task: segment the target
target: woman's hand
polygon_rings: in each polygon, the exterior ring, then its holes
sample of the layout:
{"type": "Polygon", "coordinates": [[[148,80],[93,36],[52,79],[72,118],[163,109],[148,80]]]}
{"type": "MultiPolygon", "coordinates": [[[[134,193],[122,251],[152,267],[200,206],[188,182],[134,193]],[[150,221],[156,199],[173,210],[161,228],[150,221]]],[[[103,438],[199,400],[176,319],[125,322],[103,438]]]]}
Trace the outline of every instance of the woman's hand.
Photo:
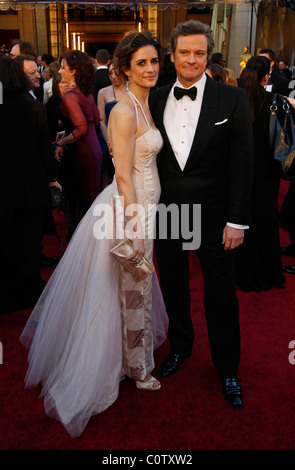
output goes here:
{"type": "Polygon", "coordinates": [[[61,160],[63,156],[63,147],[61,145],[57,144],[56,143],[55,154],[55,159],[59,162],[61,162],[61,160]]]}
{"type": "Polygon", "coordinates": [[[131,260],[135,265],[140,263],[141,262],[145,252],[144,247],[144,240],[142,239],[136,238],[132,241],[133,247],[133,251],[130,256],[125,259],[130,260],[131,260]]]}

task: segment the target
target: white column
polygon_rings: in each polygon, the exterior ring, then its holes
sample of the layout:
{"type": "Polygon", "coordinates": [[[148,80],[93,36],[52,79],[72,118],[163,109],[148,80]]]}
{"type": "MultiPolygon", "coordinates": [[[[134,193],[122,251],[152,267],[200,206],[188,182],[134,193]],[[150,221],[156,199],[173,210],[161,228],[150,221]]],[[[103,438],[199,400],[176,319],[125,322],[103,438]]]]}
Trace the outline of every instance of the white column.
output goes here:
{"type": "Polygon", "coordinates": [[[230,33],[227,66],[234,70],[236,77],[239,77],[240,73],[240,57],[243,53],[244,46],[248,46],[250,54],[255,55],[256,30],[257,22],[256,9],[258,8],[257,1],[255,1],[253,7],[251,3],[238,3],[233,6],[230,24],[230,33]],[[250,48],[250,35],[251,37],[251,51],[250,48]],[[251,20],[252,22],[252,28],[251,25],[251,20]],[[252,30],[252,36],[251,33],[251,28],[252,30]]]}

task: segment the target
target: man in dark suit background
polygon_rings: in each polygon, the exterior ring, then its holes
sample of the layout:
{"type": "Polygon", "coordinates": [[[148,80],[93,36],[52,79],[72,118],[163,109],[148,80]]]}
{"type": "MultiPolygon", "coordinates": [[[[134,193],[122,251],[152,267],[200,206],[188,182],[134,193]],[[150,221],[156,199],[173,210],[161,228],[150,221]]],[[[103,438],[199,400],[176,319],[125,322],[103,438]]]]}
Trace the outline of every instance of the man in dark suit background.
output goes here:
{"type": "Polygon", "coordinates": [[[268,58],[271,62],[271,71],[269,75],[269,79],[266,86],[266,90],[275,93],[281,94],[285,96],[288,96],[290,92],[289,87],[289,81],[286,76],[282,73],[276,65],[276,56],[273,50],[269,48],[261,49],[259,55],[262,55],[268,58]]]}
{"type": "Polygon", "coordinates": [[[15,59],[3,57],[0,64],[0,79],[3,85],[3,103],[0,107],[1,130],[4,137],[1,142],[1,160],[3,181],[0,190],[1,203],[0,208],[1,229],[0,238],[2,249],[2,268],[4,276],[0,289],[1,302],[0,313],[6,313],[20,309],[33,307],[38,299],[46,283],[41,279],[40,261],[44,212],[48,205],[48,199],[49,187],[54,186],[60,188],[56,176],[56,166],[49,135],[45,106],[26,92],[31,85],[26,75],[15,59]]]}
{"type": "Polygon", "coordinates": [[[110,62],[110,58],[109,53],[106,49],[99,49],[96,54],[95,61],[97,68],[95,75],[95,82],[93,94],[94,96],[95,102],[97,105],[97,95],[100,89],[111,85],[111,81],[109,75],[108,66],[110,62]]]}
{"type": "Polygon", "coordinates": [[[156,241],[156,252],[161,284],[169,320],[168,334],[171,350],[160,371],[164,377],[174,374],[180,367],[184,359],[191,356],[194,338],[194,330],[190,313],[189,270],[188,252],[184,245],[186,241],[180,229],[198,223],[201,231],[201,243],[197,251],[202,266],[204,286],[204,301],[211,355],[219,377],[222,381],[224,395],[231,405],[236,407],[242,404],[241,387],[237,376],[240,354],[240,334],[238,312],[238,303],[235,290],[234,249],[243,242],[244,231],[249,225],[249,205],[253,172],[253,140],[251,119],[245,90],[215,82],[204,73],[214,46],[212,32],[208,26],[198,21],[191,21],[178,25],[172,34],[171,43],[171,57],[177,73],[177,82],[155,90],[150,97],[150,107],[154,121],[163,136],[164,146],[157,159],[162,190],[158,214],[163,206],[177,205],[182,218],[178,238],[172,232],[162,239],[160,235],[161,217],[158,218],[158,229],[156,241]],[[195,214],[193,207],[201,203],[201,222],[192,218],[195,214]],[[183,205],[190,206],[189,219],[182,214],[183,205]],[[189,88],[192,95],[182,96],[189,88]]]}

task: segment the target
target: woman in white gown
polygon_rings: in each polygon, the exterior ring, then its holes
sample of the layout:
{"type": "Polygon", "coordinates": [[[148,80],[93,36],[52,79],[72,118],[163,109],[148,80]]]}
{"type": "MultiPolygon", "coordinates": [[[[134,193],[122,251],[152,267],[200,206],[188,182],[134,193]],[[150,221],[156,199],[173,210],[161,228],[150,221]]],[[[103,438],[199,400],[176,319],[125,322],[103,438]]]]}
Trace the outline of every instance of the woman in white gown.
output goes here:
{"type": "Polygon", "coordinates": [[[143,255],[152,262],[153,250],[153,229],[154,219],[151,215],[151,209],[159,202],[160,190],[156,161],[156,157],[162,145],[161,134],[155,129],[148,107],[149,90],[156,84],[159,71],[159,45],[149,32],[133,32],[124,38],[117,48],[115,62],[120,75],[128,79],[129,87],[126,94],[112,110],[109,122],[109,140],[115,167],[115,180],[96,199],[78,226],[63,257],[49,281],[33,311],[21,335],[21,342],[30,349],[28,359],[29,365],[25,380],[26,389],[41,384],[46,414],[60,420],[71,436],[76,437],[82,433],[90,417],[108,408],[117,399],[122,373],[135,380],[137,388],[152,391],[160,390],[161,384],[150,374],[154,367],[153,350],[164,342],[168,322],[162,297],[155,273],[139,282],[135,282],[129,273],[110,255],[110,249],[116,245],[122,234],[122,230],[116,231],[121,222],[130,226],[124,235],[133,239],[133,251],[129,258],[136,264],[141,262],[143,255]],[[127,210],[134,204],[144,212],[127,215],[127,210]]]}

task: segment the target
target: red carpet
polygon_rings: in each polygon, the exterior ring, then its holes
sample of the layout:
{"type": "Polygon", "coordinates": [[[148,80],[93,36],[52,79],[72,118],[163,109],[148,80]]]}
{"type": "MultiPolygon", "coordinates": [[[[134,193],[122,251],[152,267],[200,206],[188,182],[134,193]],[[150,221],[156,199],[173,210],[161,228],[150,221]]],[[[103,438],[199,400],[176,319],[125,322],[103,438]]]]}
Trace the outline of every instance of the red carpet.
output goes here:
{"type": "MultiPolygon", "coordinates": [[[[31,310],[14,312],[0,317],[0,338],[3,348],[3,362],[0,366],[1,428],[0,450],[102,450],[106,451],[141,450],[172,451],[209,450],[294,450],[295,414],[295,365],[290,364],[288,358],[291,351],[288,347],[290,342],[295,339],[295,275],[287,275],[285,290],[276,289],[263,293],[245,293],[239,290],[241,332],[242,336],[242,350],[239,374],[244,393],[244,406],[234,411],[225,401],[210,356],[203,307],[202,280],[198,260],[194,257],[192,265],[192,310],[196,335],[193,356],[185,362],[180,370],[175,376],[162,380],[162,391],[153,393],[139,392],[131,380],[122,381],[119,397],[115,404],[98,416],[92,418],[82,436],[76,439],[70,438],[60,423],[44,416],[43,403],[38,397],[38,390],[23,390],[23,380],[26,369],[27,352],[18,339],[31,310]]],[[[62,254],[57,238],[53,235],[46,238],[46,254],[50,256],[62,254]]],[[[166,342],[156,353],[156,376],[162,360],[170,350],[166,342]]],[[[64,218],[55,214],[59,233],[64,234],[66,226],[64,218]]],[[[286,231],[281,230],[282,245],[289,243],[286,231]]],[[[295,264],[295,258],[284,257],[283,264],[295,264]]],[[[280,203],[288,185],[283,182],[280,197],[280,203]]],[[[52,270],[48,268],[44,271],[44,278],[48,278],[52,270]]]]}

